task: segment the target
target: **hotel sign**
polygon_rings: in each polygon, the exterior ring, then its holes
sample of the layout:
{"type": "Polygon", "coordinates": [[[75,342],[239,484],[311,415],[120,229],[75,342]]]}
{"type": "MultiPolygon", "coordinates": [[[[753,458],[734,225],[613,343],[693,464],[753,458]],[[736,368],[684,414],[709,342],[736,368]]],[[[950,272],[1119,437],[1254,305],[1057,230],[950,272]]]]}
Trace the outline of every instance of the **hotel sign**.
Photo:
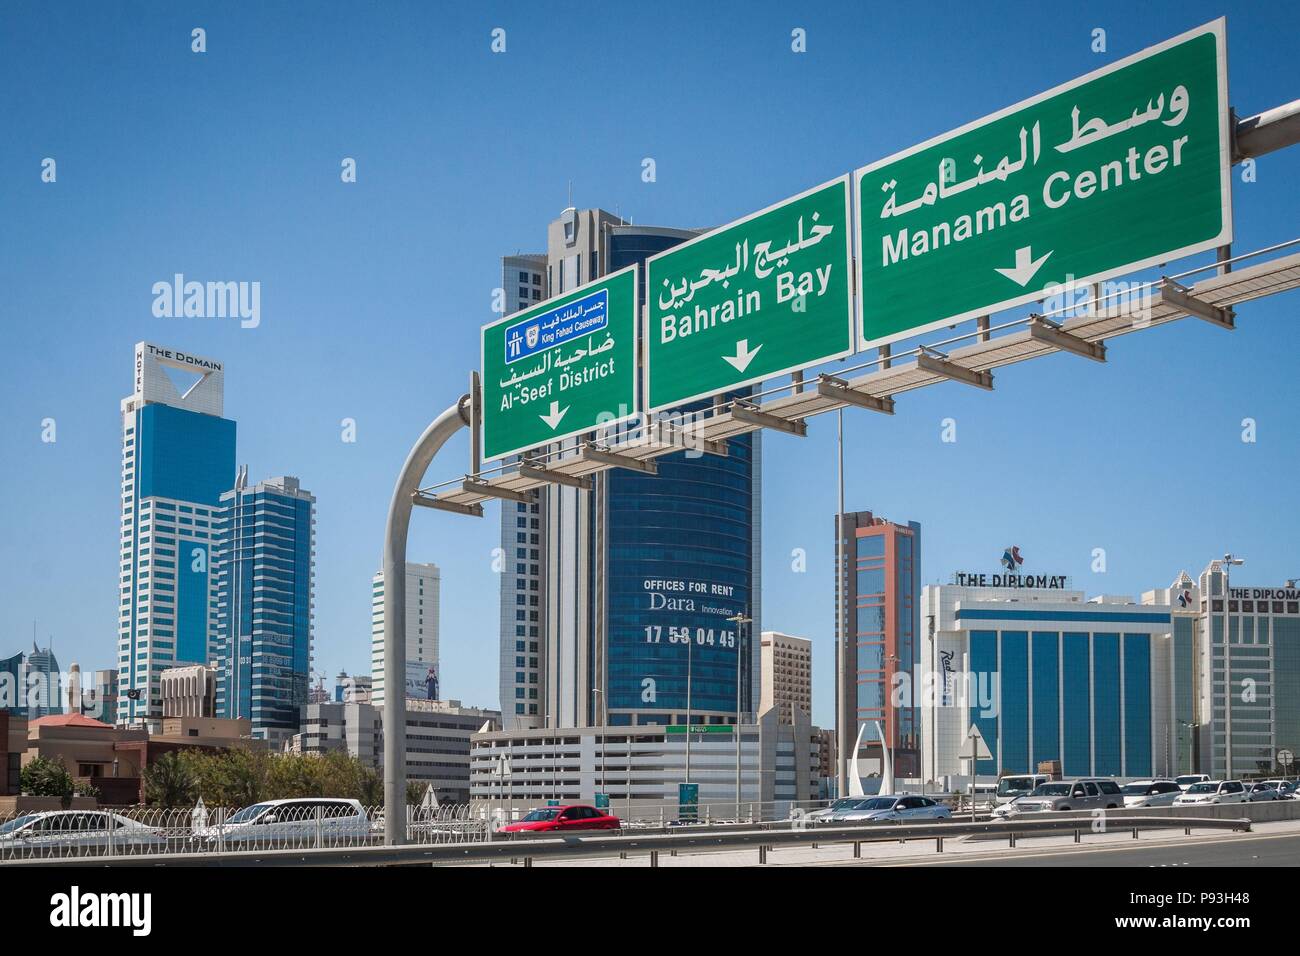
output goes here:
{"type": "Polygon", "coordinates": [[[1236,600],[1275,600],[1300,601],[1300,588],[1238,588],[1234,587],[1229,590],[1230,598],[1236,600]]]}
{"type": "Polygon", "coordinates": [[[1044,589],[1070,589],[1070,581],[1068,576],[1055,574],[977,573],[957,572],[952,575],[952,584],[961,587],[1031,588],[1044,589]]]}

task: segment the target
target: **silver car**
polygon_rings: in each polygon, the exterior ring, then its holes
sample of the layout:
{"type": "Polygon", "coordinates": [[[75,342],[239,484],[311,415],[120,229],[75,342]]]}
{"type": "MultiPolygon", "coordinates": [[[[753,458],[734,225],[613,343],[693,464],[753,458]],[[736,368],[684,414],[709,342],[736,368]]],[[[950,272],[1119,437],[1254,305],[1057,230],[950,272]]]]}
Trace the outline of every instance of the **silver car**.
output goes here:
{"type": "Polygon", "coordinates": [[[951,808],[928,797],[916,795],[887,795],[869,798],[858,807],[841,812],[835,819],[844,822],[919,822],[951,819],[951,808]]]}
{"type": "Polygon", "coordinates": [[[835,799],[828,807],[807,814],[806,819],[813,821],[827,822],[837,819],[839,814],[857,808],[871,798],[864,796],[835,799]]]}
{"type": "Polygon", "coordinates": [[[1125,807],[1145,807],[1172,806],[1174,801],[1183,791],[1174,780],[1141,780],[1129,783],[1121,788],[1125,807]]]}
{"type": "Polygon", "coordinates": [[[166,845],[166,838],[156,830],[119,814],[103,811],[60,810],[26,813],[0,825],[0,855],[19,851],[69,847],[90,848],[157,847],[166,845]]]}
{"type": "Polygon", "coordinates": [[[1070,781],[1058,781],[1040,785],[1029,795],[1017,799],[996,809],[994,813],[994,818],[1004,818],[1018,813],[1056,811],[1071,811],[1120,808],[1124,805],[1124,797],[1118,784],[1112,780],[1095,778],[1070,781]]]}
{"type": "Polygon", "coordinates": [[[1284,798],[1280,795],[1276,782],[1263,781],[1252,784],[1245,784],[1247,791],[1247,802],[1273,801],[1284,798]]]}
{"type": "Polygon", "coordinates": [[[1297,799],[1297,790],[1296,786],[1293,782],[1283,779],[1263,780],[1263,784],[1276,791],[1276,799],[1280,800],[1297,799]]]}
{"type": "Polygon", "coordinates": [[[207,844],[240,844],[264,847],[311,845],[317,843],[328,845],[353,845],[367,842],[376,830],[358,800],[338,798],[295,798],[269,801],[242,808],[220,824],[194,827],[193,835],[196,841],[207,844]]]}

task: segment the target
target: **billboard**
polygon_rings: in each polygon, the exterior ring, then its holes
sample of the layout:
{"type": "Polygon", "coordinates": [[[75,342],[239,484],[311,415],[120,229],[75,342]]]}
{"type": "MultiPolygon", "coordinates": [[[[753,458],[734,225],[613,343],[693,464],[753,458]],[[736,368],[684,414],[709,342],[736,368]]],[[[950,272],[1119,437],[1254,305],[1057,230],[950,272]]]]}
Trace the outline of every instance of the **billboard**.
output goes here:
{"type": "Polygon", "coordinates": [[[406,699],[431,700],[439,700],[438,664],[407,660],[406,665],[405,694],[406,699]]]}

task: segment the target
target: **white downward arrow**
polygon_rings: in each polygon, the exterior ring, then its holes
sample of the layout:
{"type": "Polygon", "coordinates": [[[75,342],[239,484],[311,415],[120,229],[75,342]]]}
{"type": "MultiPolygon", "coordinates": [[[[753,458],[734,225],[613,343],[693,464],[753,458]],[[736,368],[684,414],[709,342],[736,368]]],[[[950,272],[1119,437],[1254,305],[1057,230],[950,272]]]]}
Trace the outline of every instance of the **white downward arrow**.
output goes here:
{"type": "Polygon", "coordinates": [[[1042,265],[1052,255],[1052,249],[1037,259],[1032,259],[1031,246],[1017,248],[1015,266],[1011,268],[994,268],[997,272],[1023,287],[1032,279],[1042,265]]]}
{"type": "Polygon", "coordinates": [[[558,401],[552,401],[549,414],[538,415],[552,430],[556,429],[567,412],[570,406],[560,409],[558,401]]]}
{"type": "Polygon", "coordinates": [[[735,356],[727,355],[722,356],[723,360],[736,368],[739,372],[743,373],[762,347],[761,343],[750,351],[748,347],[748,339],[741,339],[737,344],[735,356]]]}

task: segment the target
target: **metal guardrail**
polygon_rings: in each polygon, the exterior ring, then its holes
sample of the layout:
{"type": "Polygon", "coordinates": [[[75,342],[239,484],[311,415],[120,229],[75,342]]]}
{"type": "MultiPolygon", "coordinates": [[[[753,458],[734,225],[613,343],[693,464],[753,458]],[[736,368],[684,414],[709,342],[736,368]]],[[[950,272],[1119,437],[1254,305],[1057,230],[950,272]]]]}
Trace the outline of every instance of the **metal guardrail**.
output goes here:
{"type": "MultiPolygon", "coordinates": [[[[56,858],[77,860],[207,853],[245,853],[269,850],[311,850],[366,846],[383,840],[383,809],[330,798],[315,798],[284,804],[266,802],[241,809],[197,807],[184,809],[132,808],[29,811],[0,816],[0,864],[56,858]]],[[[473,811],[469,805],[452,805],[435,808],[410,807],[407,816],[407,841],[413,846],[484,841],[497,822],[473,811]]]]}
{"type": "MultiPolygon", "coordinates": [[[[141,854],[97,860],[105,866],[388,866],[476,864],[507,860],[529,866],[537,859],[582,859],[647,853],[650,866],[658,866],[659,853],[716,852],[755,846],[759,863],[765,863],[768,850],[776,846],[852,844],[857,859],[864,843],[934,841],[938,852],[943,852],[944,840],[963,837],[1006,838],[1012,847],[1019,837],[1073,832],[1076,844],[1088,833],[1132,832],[1135,839],[1142,830],[1211,830],[1250,831],[1250,819],[1150,817],[1126,817],[1109,826],[1103,817],[1088,819],[1049,819],[1006,822],[963,823],[823,825],[805,823],[786,829],[719,829],[681,833],[568,835],[550,838],[497,838],[479,843],[389,846],[379,845],[227,852],[141,854]],[[1103,828],[1093,830],[1099,819],[1103,828]]],[[[13,863],[28,866],[84,866],[93,861],[83,857],[45,857],[13,863]]]]}

